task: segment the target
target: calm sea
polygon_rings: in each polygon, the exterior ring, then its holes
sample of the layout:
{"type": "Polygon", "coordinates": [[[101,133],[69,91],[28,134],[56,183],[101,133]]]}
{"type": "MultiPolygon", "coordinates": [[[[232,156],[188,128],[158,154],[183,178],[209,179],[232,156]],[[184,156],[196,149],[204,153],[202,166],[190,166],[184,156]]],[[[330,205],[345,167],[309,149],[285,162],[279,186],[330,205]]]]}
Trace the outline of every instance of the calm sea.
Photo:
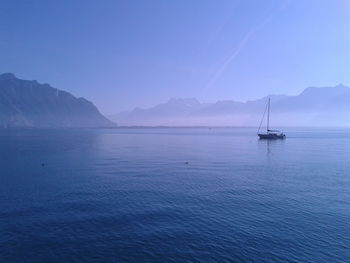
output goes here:
{"type": "Polygon", "coordinates": [[[287,129],[287,139],[276,141],[259,141],[253,129],[216,128],[121,129],[72,130],[1,130],[0,136],[0,262],[137,262],[263,262],[276,263],[281,262],[324,263],[350,262],[350,129],[287,129]]]}

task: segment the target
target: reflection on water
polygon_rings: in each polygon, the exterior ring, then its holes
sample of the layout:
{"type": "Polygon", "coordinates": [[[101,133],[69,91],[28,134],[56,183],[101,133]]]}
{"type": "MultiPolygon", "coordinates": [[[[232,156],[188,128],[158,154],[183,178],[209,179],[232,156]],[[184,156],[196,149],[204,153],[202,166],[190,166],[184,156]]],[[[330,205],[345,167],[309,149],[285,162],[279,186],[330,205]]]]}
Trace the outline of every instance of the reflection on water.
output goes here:
{"type": "Polygon", "coordinates": [[[260,146],[262,149],[266,149],[266,155],[269,156],[271,155],[269,154],[273,154],[274,149],[278,148],[277,149],[277,152],[280,153],[281,153],[281,147],[284,147],[285,141],[286,139],[267,140],[262,139],[258,139],[259,148],[260,146]]]}

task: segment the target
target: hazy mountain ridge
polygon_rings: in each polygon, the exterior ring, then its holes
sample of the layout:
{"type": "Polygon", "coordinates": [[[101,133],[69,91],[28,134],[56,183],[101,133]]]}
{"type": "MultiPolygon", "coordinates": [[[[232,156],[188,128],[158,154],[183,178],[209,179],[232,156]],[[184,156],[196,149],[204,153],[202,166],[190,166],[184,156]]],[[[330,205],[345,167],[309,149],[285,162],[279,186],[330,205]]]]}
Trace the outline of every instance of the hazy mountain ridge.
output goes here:
{"type": "Polygon", "coordinates": [[[333,87],[310,87],[306,89],[298,95],[294,96],[280,95],[271,95],[260,99],[243,102],[239,102],[231,100],[219,101],[212,103],[202,103],[193,98],[189,99],[171,99],[167,102],[148,109],[143,109],[137,108],[131,111],[118,114],[110,117],[121,125],[159,126],[200,126],[204,125],[225,126],[257,126],[260,121],[266,105],[269,96],[271,99],[271,121],[272,125],[281,126],[295,126],[299,125],[312,126],[350,126],[350,88],[340,84],[333,87]]]}
{"type": "Polygon", "coordinates": [[[99,127],[114,126],[113,122],[104,117],[91,102],[83,98],[77,98],[65,91],[56,89],[47,84],[41,84],[34,80],[22,80],[17,78],[11,73],[0,74],[0,127],[99,127]]]}

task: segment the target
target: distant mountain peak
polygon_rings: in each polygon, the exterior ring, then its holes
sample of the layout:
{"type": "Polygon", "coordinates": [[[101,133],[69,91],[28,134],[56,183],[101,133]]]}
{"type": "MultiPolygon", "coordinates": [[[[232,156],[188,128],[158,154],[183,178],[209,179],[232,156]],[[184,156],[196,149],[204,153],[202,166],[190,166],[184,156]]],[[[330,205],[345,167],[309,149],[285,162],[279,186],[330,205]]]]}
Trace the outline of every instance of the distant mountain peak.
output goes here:
{"type": "Polygon", "coordinates": [[[339,88],[344,88],[349,89],[349,87],[341,83],[340,83],[334,87],[339,88]]]}
{"type": "Polygon", "coordinates": [[[3,80],[8,80],[17,79],[16,76],[12,73],[2,73],[4,74],[0,74],[0,79],[3,80]]]}
{"type": "Polygon", "coordinates": [[[337,95],[350,92],[350,88],[342,84],[337,84],[339,85],[328,87],[309,87],[304,90],[300,95],[304,96],[307,95],[319,94],[318,95],[324,94],[337,95]]]}

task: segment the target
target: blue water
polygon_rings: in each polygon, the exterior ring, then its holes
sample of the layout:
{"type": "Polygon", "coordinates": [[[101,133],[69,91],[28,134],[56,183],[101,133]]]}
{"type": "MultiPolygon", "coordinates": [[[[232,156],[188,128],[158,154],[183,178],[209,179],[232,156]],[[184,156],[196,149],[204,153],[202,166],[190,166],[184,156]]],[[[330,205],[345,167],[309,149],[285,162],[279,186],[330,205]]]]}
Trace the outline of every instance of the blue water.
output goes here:
{"type": "Polygon", "coordinates": [[[233,262],[312,262],[323,263],[350,262],[350,129],[287,129],[287,139],[278,141],[259,141],[253,129],[213,128],[191,128],[153,129],[59,130],[0,130],[0,262],[233,262]]]}

